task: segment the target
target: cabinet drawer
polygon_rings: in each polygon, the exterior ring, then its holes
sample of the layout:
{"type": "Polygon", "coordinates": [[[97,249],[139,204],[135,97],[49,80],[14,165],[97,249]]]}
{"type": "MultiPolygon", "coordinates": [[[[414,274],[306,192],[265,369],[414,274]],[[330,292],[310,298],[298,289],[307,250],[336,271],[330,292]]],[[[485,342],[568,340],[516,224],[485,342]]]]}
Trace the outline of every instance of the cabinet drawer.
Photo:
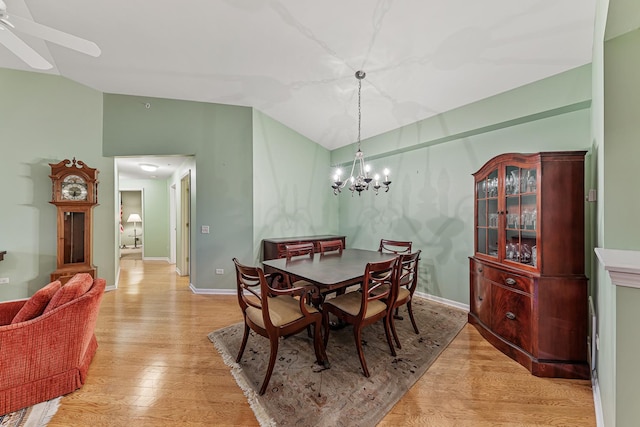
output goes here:
{"type": "Polygon", "coordinates": [[[516,289],[529,294],[533,294],[533,279],[506,271],[501,270],[484,265],[482,265],[482,273],[484,277],[496,283],[512,289],[516,289]]]}
{"type": "Polygon", "coordinates": [[[492,330],[506,340],[528,352],[531,353],[531,297],[497,286],[493,286],[492,291],[493,295],[491,319],[492,323],[492,330]]]}

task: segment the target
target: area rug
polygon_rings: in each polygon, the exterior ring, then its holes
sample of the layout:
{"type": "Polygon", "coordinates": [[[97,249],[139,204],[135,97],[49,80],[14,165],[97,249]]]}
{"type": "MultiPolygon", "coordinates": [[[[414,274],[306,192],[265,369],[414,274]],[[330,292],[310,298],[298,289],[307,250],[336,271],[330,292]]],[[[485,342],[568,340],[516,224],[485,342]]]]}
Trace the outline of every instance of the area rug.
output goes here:
{"type": "Polygon", "coordinates": [[[57,411],[60,404],[61,397],[59,397],[54,399],[44,402],[4,415],[0,416],[0,427],[45,427],[57,411]]]}
{"type": "Polygon", "coordinates": [[[281,340],[276,364],[266,392],[262,397],[257,393],[263,380],[268,362],[269,340],[251,332],[241,363],[234,362],[243,336],[243,324],[239,323],[213,332],[208,335],[243,391],[261,426],[375,426],[423,374],[461,330],[467,321],[467,312],[428,300],[415,298],[413,307],[420,334],[414,332],[404,306],[399,311],[405,320],[396,320],[396,327],[402,346],[395,357],[391,356],[385,336],[382,321],[364,328],[363,335],[364,353],[371,376],[367,378],[363,375],[355,347],[352,327],[331,331],[326,351],[331,365],[328,370],[316,365],[312,342],[305,332],[281,340]]]}

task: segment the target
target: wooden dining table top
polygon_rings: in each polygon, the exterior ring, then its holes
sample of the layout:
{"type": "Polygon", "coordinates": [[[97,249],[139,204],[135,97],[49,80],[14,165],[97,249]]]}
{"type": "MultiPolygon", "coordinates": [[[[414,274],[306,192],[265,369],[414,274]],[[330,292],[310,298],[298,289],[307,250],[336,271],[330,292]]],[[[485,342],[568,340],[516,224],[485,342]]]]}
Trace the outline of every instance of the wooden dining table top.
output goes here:
{"type": "Polygon", "coordinates": [[[306,256],[296,257],[289,260],[282,258],[262,261],[264,266],[268,266],[284,274],[292,275],[315,284],[323,289],[334,289],[358,283],[362,280],[366,264],[370,262],[377,262],[397,257],[396,254],[368,250],[354,249],[344,249],[342,253],[314,254],[313,258],[306,256]]]}

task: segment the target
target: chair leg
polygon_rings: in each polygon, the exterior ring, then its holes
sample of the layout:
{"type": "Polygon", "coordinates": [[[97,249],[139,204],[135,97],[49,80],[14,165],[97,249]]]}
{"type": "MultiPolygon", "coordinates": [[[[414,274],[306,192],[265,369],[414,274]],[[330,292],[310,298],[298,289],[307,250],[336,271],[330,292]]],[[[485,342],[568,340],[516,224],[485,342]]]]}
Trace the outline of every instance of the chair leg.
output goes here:
{"type": "Polygon", "coordinates": [[[357,351],[361,364],[365,378],[370,376],[366,363],[363,351],[361,339],[361,327],[354,325],[353,332],[354,330],[354,337],[357,351]]]}
{"type": "Polygon", "coordinates": [[[267,371],[260,390],[258,395],[263,395],[265,392],[271,376],[275,365],[277,354],[279,341],[279,337],[270,337],[270,357],[268,366],[267,371]]]}
{"type": "Polygon", "coordinates": [[[394,316],[390,316],[389,323],[391,331],[393,334],[394,340],[398,348],[401,349],[401,345],[399,340],[395,326],[395,318],[394,316]]]}
{"type": "MultiPolygon", "coordinates": [[[[383,319],[384,323],[385,333],[387,340],[392,356],[396,357],[396,352],[392,342],[391,339],[391,330],[390,332],[391,327],[390,325],[392,321],[391,318],[394,316],[390,314],[383,319]]],[[[393,330],[394,334],[394,339],[396,340],[396,344],[398,344],[398,348],[401,348],[398,341],[397,336],[395,333],[395,326],[393,330]]]]}
{"type": "Polygon", "coordinates": [[[243,337],[239,351],[239,352],[236,359],[236,363],[239,363],[240,361],[246,346],[249,334],[249,326],[248,326],[245,321],[244,328],[244,332],[243,337]]]}
{"type": "Polygon", "coordinates": [[[416,334],[419,334],[419,332],[413,313],[412,309],[411,300],[409,300],[406,305],[407,305],[407,307],[411,322],[413,326],[414,330],[416,334]]]}

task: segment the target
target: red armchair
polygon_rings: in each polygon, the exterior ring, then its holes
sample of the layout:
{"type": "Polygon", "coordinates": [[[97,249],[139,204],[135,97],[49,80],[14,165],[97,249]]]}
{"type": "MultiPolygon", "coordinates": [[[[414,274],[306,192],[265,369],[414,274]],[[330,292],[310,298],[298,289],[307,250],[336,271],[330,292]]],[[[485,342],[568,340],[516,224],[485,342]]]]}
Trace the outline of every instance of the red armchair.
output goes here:
{"type": "Polygon", "coordinates": [[[72,392],[84,384],[89,366],[98,346],[94,332],[100,305],[106,284],[104,279],[93,279],[89,274],[78,274],[58,290],[59,283],[54,282],[37,292],[28,300],[12,301],[0,303],[0,414],[4,414],[72,392]]]}

